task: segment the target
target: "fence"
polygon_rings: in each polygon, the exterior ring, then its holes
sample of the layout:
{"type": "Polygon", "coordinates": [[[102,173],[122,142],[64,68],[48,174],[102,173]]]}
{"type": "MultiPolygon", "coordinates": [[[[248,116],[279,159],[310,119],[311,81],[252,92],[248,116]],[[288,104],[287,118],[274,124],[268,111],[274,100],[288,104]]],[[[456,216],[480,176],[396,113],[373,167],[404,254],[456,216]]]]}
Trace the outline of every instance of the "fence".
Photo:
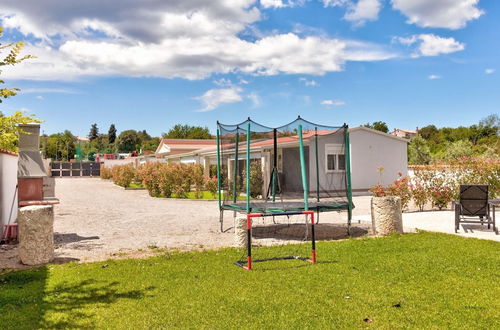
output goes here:
{"type": "Polygon", "coordinates": [[[100,162],[51,162],[51,177],[96,177],[100,176],[100,162]]]}

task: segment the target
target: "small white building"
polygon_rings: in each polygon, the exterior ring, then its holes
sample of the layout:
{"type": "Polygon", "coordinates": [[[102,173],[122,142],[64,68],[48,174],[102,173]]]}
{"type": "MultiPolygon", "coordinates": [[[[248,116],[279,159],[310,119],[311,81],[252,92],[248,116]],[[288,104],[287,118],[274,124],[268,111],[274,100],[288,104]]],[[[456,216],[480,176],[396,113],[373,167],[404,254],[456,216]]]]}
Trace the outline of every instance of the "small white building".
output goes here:
{"type": "MultiPolygon", "coordinates": [[[[359,127],[349,128],[350,144],[351,182],[353,192],[365,192],[371,187],[379,183],[388,185],[398,178],[399,174],[407,175],[407,146],[408,140],[365,127],[359,127]]],[[[209,176],[210,166],[217,164],[217,147],[214,140],[207,140],[201,148],[183,152],[178,149],[171,153],[167,151],[168,141],[170,145],[183,146],[195,143],[188,140],[181,140],[167,141],[163,140],[157,150],[157,157],[161,157],[168,162],[179,163],[203,164],[205,176],[209,176]]],[[[340,181],[345,179],[345,157],[341,140],[336,144],[318,137],[320,170],[325,171],[324,180],[340,181]]],[[[287,143],[278,143],[278,171],[283,174],[282,182],[287,186],[287,190],[301,189],[301,181],[300,168],[294,165],[298,161],[299,153],[298,139],[291,138],[287,143]]],[[[268,185],[272,166],[271,159],[272,140],[255,143],[251,148],[250,159],[261,161],[264,181],[264,186],[268,185]]],[[[314,190],[316,179],[316,171],[309,171],[310,168],[315,168],[314,157],[308,157],[314,153],[309,147],[312,135],[304,136],[304,147],[306,151],[307,173],[312,191],[314,190]]],[[[243,151],[239,156],[239,169],[244,170],[245,154],[243,151]]],[[[229,177],[234,167],[234,157],[227,162],[229,177]]]]}
{"type": "Polygon", "coordinates": [[[18,210],[18,205],[16,189],[17,185],[18,158],[18,154],[0,149],[0,233],[3,229],[3,225],[7,225],[10,220],[11,225],[16,222],[18,210]]]}

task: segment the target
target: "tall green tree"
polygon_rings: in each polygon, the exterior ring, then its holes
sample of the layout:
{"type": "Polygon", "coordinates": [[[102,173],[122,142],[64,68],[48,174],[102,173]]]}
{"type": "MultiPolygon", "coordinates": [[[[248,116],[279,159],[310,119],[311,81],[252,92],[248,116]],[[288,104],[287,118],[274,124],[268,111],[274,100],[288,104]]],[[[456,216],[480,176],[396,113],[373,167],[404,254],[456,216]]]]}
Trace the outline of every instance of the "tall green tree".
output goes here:
{"type": "Polygon", "coordinates": [[[121,132],[117,139],[117,144],[118,152],[125,153],[131,152],[135,150],[139,150],[140,148],[141,141],[137,132],[138,131],[132,130],[126,130],[121,132]]]}
{"type": "Polygon", "coordinates": [[[108,140],[109,144],[111,144],[115,143],[117,130],[114,124],[111,124],[108,131],[108,140]]]}
{"type": "Polygon", "coordinates": [[[423,139],[420,135],[416,135],[418,136],[413,137],[410,142],[408,146],[408,160],[410,164],[414,165],[418,165],[429,164],[431,160],[430,150],[425,139],[423,139]]]}
{"type": "Polygon", "coordinates": [[[211,139],[214,137],[210,133],[208,127],[194,126],[177,124],[171,128],[168,132],[163,134],[163,138],[178,139],[211,139]]]}
{"type": "Polygon", "coordinates": [[[42,138],[46,139],[44,152],[46,157],[55,160],[63,160],[68,161],[74,158],[76,150],[76,146],[75,143],[76,139],[70,131],[67,130],[62,133],[53,134],[47,137],[45,136],[42,138]]]}
{"type": "Polygon", "coordinates": [[[368,123],[364,125],[363,126],[386,133],[390,132],[389,131],[389,129],[386,123],[381,121],[375,121],[377,122],[373,122],[373,124],[368,123]]]}
{"type": "Polygon", "coordinates": [[[93,125],[92,123],[88,136],[89,140],[92,141],[99,137],[99,132],[98,127],[96,123],[94,123],[93,125]]]}

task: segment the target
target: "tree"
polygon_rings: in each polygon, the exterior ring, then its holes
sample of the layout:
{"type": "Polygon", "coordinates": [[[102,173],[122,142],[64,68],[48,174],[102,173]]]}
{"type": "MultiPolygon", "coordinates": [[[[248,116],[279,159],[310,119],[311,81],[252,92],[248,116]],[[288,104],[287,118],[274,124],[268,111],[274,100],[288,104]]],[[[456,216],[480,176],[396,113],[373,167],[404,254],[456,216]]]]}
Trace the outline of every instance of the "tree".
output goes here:
{"type": "MultiPolygon", "coordinates": [[[[21,51],[24,46],[24,43],[20,41],[16,42],[12,42],[5,45],[0,44],[0,52],[6,50],[9,52],[3,59],[0,59],[0,67],[10,65],[15,65],[27,59],[34,58],[34,56],[26,55],[20,58],[19,57],[21,51]]],[[[19,90],[18,88],[2,88],[0,91],[0,103],[2,103],[2,98],[7,99],[5,98],[11,97],[16,95],[19,90]]],[[[3,35],[3,27],[0,26],[0,37],[4,36],[3,35]]],[[[0,79],[0,84],[6,83],[0,79]]]]}
{"type": "Polygon", "coordinates": [[[18,151],[18,146],[19,133],[25,132],[19,128],[19,124],[39,123],[43,122],[38,119],[33,115],[25,115],[24,112],[19,111],[10,116],[4,116],[0,111],[0,149],[16,152],[18,151]]]}
{"type": "Polygon", "coordinates": [[[114,143],[116,139],[116,135],[117,131],[114,124],[111,124],[109,129],[108,132],[108,140],[109,144],[113,144],[114,143]]]}
{"type": "Polygon", "coordinates": [[[45,155],[47,158],[51,158],[55,160],[69,160],[74,158],[75,153],[76,149],[75,142],[75,138],[70,131],[67,130],[62,133],[58,133],[42,137],[46,139],[45,148],[45,155]]]}
{"type": "Polygon", "coordinates": [[[381,121],[375,121],[377,122],[373,122],[373,124],[368,123],[364,125],[363,126],[386,133],[390,132],[389,131],[389,129],[386,123],[381,121]]]}
{"type": "MultiPolygon", "coordinates": [[[[6,116],[0,111],[0,149],[4,149],[13,152],[17,151],[18,136],[22,131],[18,126],[19,124],[38,123],[42,122],[33,115],[25,115],[24,112],[19,111],[9,116],[6,116]]],[[[24,42],[17,42],[15,43],[9,43],[5,45],[0,44],[0,52],[7,50],[8,54],[2,59],[0,59],[0,68],[4,66],[17,64],[27,59],[35,57],[28,55],[19,58],[19,54],[24,46],[24,42]]],[[[16,95],[19,90],[18,88],[0,88],[0,103],[5,99],[16,95]]],[[[0,37],[3,37],[3,27],[0,26],[0,37]]],[[[6,83],[0,79],[0,84],[6,83]]]]}
{"type": "Polygon", "coordinates": [[[446,148],[445,155],[445,159],[451,160],[452,159],[457,159],[463,157],[469,157],[473,156],[473,143],[468,140],[459,140],[452,143],[446,148]]]}
{"type": "Polygon", "coordinates": [[[429,164],[431,159],[429,147],[425,139],[423,139],[420,135],[416,135],[418,136],[413,137],[410,142],[408,146],[408,153],[409,163],[414,165],[429,164]]]}
{"type": "Polygon", "coordinates": [[[141,142],[138,133],[134,130],[126,130],[121,132],[117,139],[117,142],[118,152],[126,153],[131,152],[135,150],[139,150],[141,142]]]}
{"type": "Polygon", "coordinates": [[[168,132],[163,134],[163,138],[178,139],[211,139],[214,137],[210,133],[208,127],[194,126],[177,124],[171,128],[168,132]]]}
{"type": "Polygon", "coordinates": [[[96,123],[95,123],[91,125],[90,131],[88,137],[90,141],[92,141],[96,139],[99,135],[99,131],[96,123]]]}

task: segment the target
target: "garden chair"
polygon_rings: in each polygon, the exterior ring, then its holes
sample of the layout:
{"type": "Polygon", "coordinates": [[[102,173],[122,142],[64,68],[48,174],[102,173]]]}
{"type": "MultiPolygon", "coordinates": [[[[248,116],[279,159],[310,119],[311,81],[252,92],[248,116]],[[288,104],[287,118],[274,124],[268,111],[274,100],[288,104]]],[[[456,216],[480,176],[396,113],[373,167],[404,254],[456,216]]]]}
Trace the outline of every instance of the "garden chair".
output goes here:
{"type": "Polygon", "coordinates": [[[460,185],[460,195],[458,201],[454,201],[455,213],[455,233],[457,233],[459,229],[460,223],[474,224],[478,223],[482,225],[487,224],[489,229],[493,226],[493,231],[498,234],[495,224],[495,217],[492,218],[490,201],[488,199],[488,185],[460,185]]]}

